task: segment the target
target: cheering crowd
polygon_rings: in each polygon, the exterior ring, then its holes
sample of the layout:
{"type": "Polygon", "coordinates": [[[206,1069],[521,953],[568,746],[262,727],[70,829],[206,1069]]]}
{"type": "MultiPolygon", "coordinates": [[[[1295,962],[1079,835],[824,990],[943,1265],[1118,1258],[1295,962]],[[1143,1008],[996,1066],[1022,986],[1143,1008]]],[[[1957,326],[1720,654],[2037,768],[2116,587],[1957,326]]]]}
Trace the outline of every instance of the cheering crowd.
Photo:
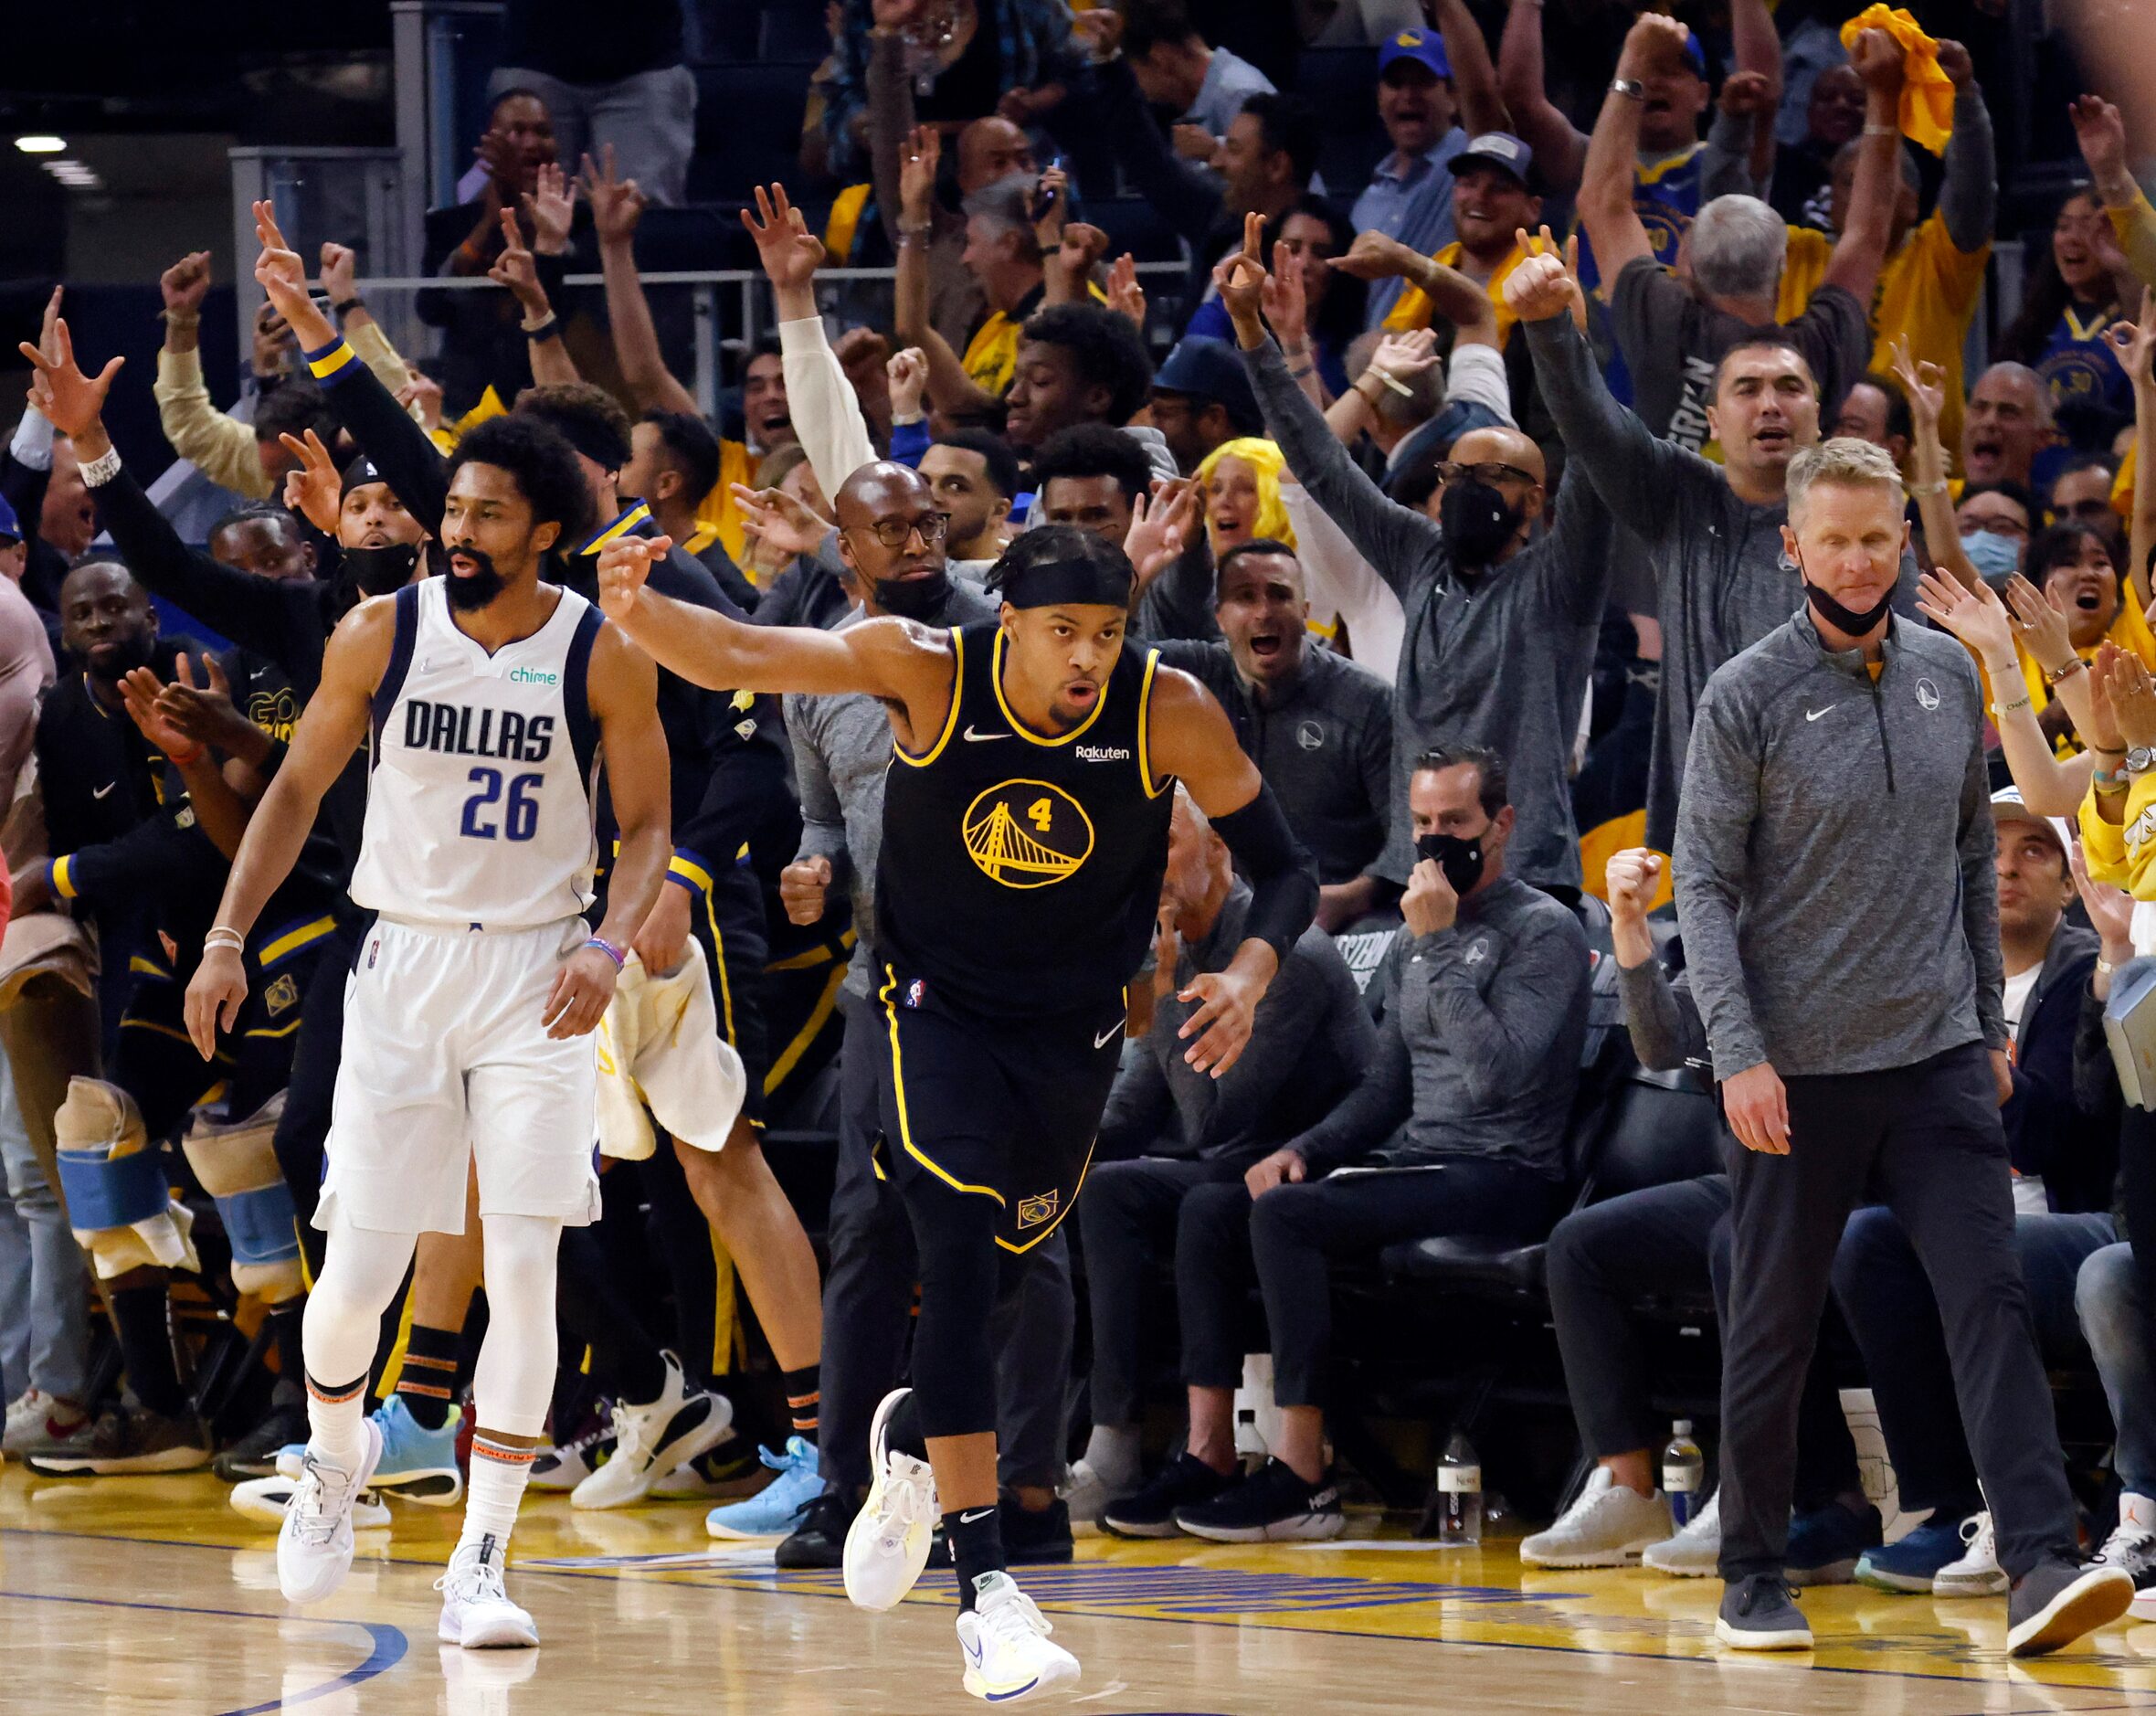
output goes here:
{"type": "MultiPolygon", "coordinates": [[[[1560,42],[1540,0],[1361,6],[1383,156],[1361,185],[1319,173],[1324,113],[1200,31],[1182,0],[842,0],[803,156],[836,198],[768,184],[745,210],[777,333],[741,343],[718,417],[688,387],[670,302],[637,270],[646,207],[680,202],[688,132],[656,112],[557,111],[579,86],[505,64],[464,203],[429,217],[430,274],[493,283],[421,295],[435,352],[400,353],[369,308],[344,245],[262,249],[247,408],[217,408],[196,347],[209,257],[168,269],[153,398],[185,482],[123,463],[102,415],[143,377],[76,345],[55,290],[0,482],[0,753],[13,904],[0,959],[0,1358],[7,1456],[51,1477],[216,1469],[245,1511],[277,1518],[306,1428],[300,1357],[345,994],[368,923],[349,897],[369,769],[353,760],[244,949],[249,1000],[204,1063],[181,1012],[230,863],[349,610],[439,572],[449,454],[481,435],[563,475],[545,577],[596,598],[600,552],[624,535],[669,538],[651,588],[755,623],[838,629],[880,614],[949,628],[996,617],[992,567],[1036,525],[1074,525],[1136,567],[1129,634],[1210,689],[1318,870],[1319,903],[1224,1076],[1186,1056],[1193,980],[1236,954],[1252,895],[1201,810],[1178,798],[1157,923],[1084,1192],[994,1310],[1004,1541],[1014,1563],[1070,1558],[1073,1530],[1236,1541],[1334,1537],[1345,1520],[1326,1434],[1335,1275],[1402,1242],[1463,1234],[1545,1247],[1547,1299],[1591,1476],[1522,1561],[1725,1576],[1730,1643],[1793,1643],[1784,1582],[2014,1597],[2015,1648],[2052,1648],[2098,1568],[2156,1619],[2155,1127],[2124,1097],[2103,1027],[2117,969],[2156,949],[2156,491],[2135,481],[2156,407],[2156,225],[2119,110],[2085,95],[2069,114],[2085,167],[1997,314],[1998,146],[1972,52],[1886,8],[1732,0],[1710,24],[1641,12],[1560,42]],[[1635,1302],[1658,1292],[1713,1298],[1728,1373],[1721,1489],[1674,1526],[1635,1302]],[[1722,1163],[1597,1196],[1581,1170],[1632,1063],[1723,1102],[1722,1163]],[[2094,1368],[2113,1418],[2110,1491],[2071,1496],[2041,1366],[2094,1368]],[[1886,1544],[1818,1339],[1860,1353],[1912,1531],[1886,1544]],[[1089,211],[1141,199],[1188,265],[1144,276],[1089,211]],[[1254,1343],[1269,1351],[1277,1433],[1252,1471],[1237,1454],[1235,1397],[1254,1343]],[[259,1332],[241,1374],[203,1362],[204,1304],[259,1332]],[[1147,1430],[1169,1357],[1168,1294],[1189,1421],[1168,1446],[1147,1430]],[[893,266],[890,289],[820,278],[837,249],[893,266]]],[[[876,874],[891,729],[872,697],[714,692],[661,670],[673,855],[599,1041],[603,1215],[561,1243],[562,1368],[532,1482],[588,1509],[704,1496],[713,1536],[775,1541],[780,1566],[833,1566],[869,1480],[870,1414],[906,1371],[916,1239],[877,1162],[876,874]]],[[[484,1308],[481,1223],[423,1239],[373,1367],[378,1498],[449,1504],[484,1308]]],[[[507,733],[445,740],[472,756],[513,756],[507,733]]]]}

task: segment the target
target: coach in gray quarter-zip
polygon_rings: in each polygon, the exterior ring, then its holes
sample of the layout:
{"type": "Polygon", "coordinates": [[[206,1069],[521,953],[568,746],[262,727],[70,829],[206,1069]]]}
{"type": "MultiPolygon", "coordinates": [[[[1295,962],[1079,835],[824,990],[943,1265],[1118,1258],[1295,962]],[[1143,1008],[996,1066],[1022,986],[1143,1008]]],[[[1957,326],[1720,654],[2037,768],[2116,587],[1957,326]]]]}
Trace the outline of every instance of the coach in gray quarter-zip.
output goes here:
{"type": "Polygon", "coordinates": [[[1724,1343],[1720,1641],[1741,1649],[1808,1648],[1812,1637],[1784,1581],[1798,1399],[1844,1221],[1856,1203],[1884,1202],[1906,1227],[1935,1291],[1960,1407],[2009,1579],[2009,1652],[2046,1652],[2125,1612],[2133,1584],[2122,1568],[2077,1565],[2074,1510],[2015,1250],[2009,1159],[1998,1107],[2010,1094],[1981,689],[1961,646],[1889,612],[1908,535],[1902,482],[1890,456],[1867,443],[1839,438],[1799,451],[1790,461],[1783,547],[1802,579],[1806,608],[1712,674],[1693,716],[1672,867],[1689,970],[1732,1132],[1732,1275],[1724,1343]]]}

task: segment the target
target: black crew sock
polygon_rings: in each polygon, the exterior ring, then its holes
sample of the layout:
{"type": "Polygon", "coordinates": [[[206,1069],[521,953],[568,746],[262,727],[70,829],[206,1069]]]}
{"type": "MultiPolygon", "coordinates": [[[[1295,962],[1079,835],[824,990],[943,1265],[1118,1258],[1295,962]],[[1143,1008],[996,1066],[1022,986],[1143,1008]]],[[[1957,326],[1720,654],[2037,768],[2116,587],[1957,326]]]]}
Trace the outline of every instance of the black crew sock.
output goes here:
{"type": "Polygon", "coordinates": [[[304,1403],[305,1375],[302,1342],[302,1324],[305,1301],[304,1295],[298,1295],[270,1308],[268,1314],[271,1339],[277,1357],[279,1376],[276,1393],[278,1400],[304,1403]]]}
{"type": "Polygon", "coordinates": [[[614,1382],[618,1399],[629,1404],[640,1406],[656,1404],[666,1391],[667,1367],[657,1347],[632,1348],[618,1354],[608,1354],[607,1369],[614,1382]]]}
{"type": "Polygon", "coordinates": [[[161,1279],[153,1285],[112,1291],[110,1295],[111,1310],[128,1385],[143,1407],[164,1416],[180,1416],[191,1411],[191,1402],[177,1376],[168,1324],[166,1284],[161,1279]]]}
{"type": "Polygon", "coordinates": [[[811,1364],[799,1369],[782,1372],[782,1383],[790,1415],[792,1434],[814,1446],[818,1439],[820,1396],[820,1364],[811,1364]]]}
{"type": "Polygon", "coordinates": [[[411,1326],[395,1392],[420,1429],[438,1432],[445,1425],[457,1396],[457,1374],[462,1331],[428,1327],[414,1322],[411,1326]]]}
{"type": "Polygon", "coordinates": [[[1004,1571],[1007,1565],[999,1522],[1001,1509],[994,1503],[981,1509],[944,1513],[942,1519],[953,1560],[962,1612],[974,1609],[978,1580],[988,1574],[1004,1571]]]}

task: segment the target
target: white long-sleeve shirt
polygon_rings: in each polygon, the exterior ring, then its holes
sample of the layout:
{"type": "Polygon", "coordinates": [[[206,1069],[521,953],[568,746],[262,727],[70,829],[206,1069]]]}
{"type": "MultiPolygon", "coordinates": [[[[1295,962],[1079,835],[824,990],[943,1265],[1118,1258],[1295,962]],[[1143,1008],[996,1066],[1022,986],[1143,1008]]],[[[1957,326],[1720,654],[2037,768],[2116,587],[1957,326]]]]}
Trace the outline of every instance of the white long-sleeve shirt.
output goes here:
{"type": "Polygon", "coordinates": [[[854,390],[831,348],[820,317],[781,322],[778,326],[788,414],[823,494],[835,502],[840,487],[856,470],[879,457],[854,390]]]}

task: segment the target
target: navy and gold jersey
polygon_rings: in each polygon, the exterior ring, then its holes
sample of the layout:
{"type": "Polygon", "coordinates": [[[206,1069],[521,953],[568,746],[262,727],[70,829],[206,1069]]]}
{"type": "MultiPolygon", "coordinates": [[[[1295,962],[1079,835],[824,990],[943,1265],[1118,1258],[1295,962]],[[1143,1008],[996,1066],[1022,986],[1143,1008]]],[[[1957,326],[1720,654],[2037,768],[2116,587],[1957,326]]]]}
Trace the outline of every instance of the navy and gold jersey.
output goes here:
{"type": "Polygon", "coordinates": [[[954,696],[943,730],[919,753],[894,745],[887,777],[876,892],[878,951],[905,988],[917,981],[950,1004],[985,1016],[1066,1014],[1114,1003],[1143,959],[1157,913],[1172,799],[1169,781],[1155,782],[1147,747],[1147,719],[1157,656],[1126,642],[1091,714],[1070,732],[1052,737],[1028,729],[1010,711],[1000,686],[1005,637],[993,620],[953,630],[954,696]]]}

